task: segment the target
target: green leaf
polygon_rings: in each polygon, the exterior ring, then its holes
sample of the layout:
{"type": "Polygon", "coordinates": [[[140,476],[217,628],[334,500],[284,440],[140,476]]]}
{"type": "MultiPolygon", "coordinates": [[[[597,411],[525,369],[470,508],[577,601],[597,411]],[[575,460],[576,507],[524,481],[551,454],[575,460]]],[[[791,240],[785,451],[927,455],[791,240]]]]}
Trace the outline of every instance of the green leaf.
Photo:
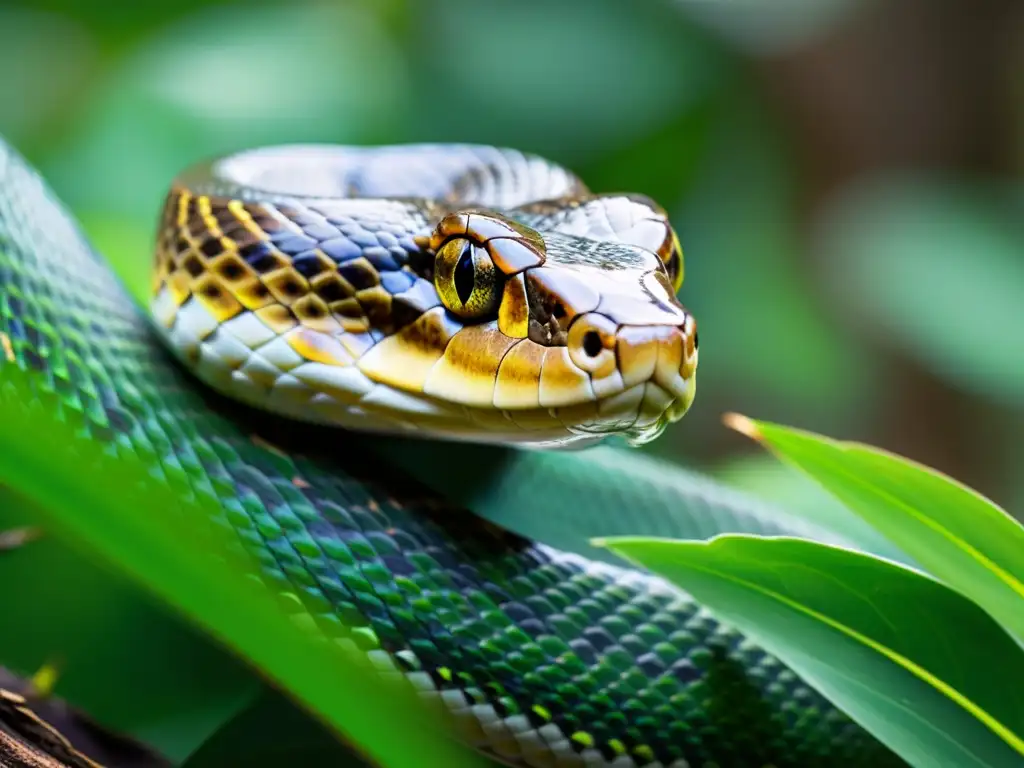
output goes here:
{"type": "MultiPolygon", "coordinates": [[[[71,701],[114,732],[133,735],[172,760],[183,758],[247,704],[259,689],[255,676],[238,660],[157,603],[143,590],[45,531],[42,536],[15,549],[0,552],[0,583],[18,587],[0,590],[0,612],[5,626],[18,629],[0,633],[0,663],[26,677],[48,664],[58,671],[54,693],[71,701]]],[[[0,530],[7,531],[33,526],[42,520],[40,510],[6,488],[0,488],[0,530]]]]}
{"type": "Polygon", "coordinates": [[[1019,766],[1024,756],[1024,689],[1017,682],[1024,680],[1024,651],[985,612],[955,591],[921,573],[871,556],[799,539],[723,536],[706,543],[627,538],[600,542],[630,560],[669,579],[773,653],[911,764],[925,768],[981,766],[1019,766]]]}
{"type": "Polygon", "coordinates": [[[130,449],[112,454],[87,437],[82,414],[62,408],[55,397],[32,386],[26,374],[9,364],[0,366],[0,410],[5,420],[0,435],[0,480],[37,504],[57,533],[95,553],[104,562],[123,571],[252,664],[336,730],[358,744],[380,765],[415,765],[421,755],[430,754],[444,765],[474,764],[466,752],[449,739],[439,720],[418,701],[410,687],[375,674],[364,654],[349,653],[312,628],[316,623],[297,595],[278,595],[263,584],[255,585],[246,574],[258,572],[237,547],[231,547],[225,532],[210,525],[218,511],[208,496],[177,494],[165,485],[152,482],[146,467],[130,449]],[[394,738],[395,722],[401,722],[402,738],[394,738]],[[64,411],[67,423],[54,415],[64,411]]]}
{"type": "Polygon", "coordinates": [[[273,768],[284,765],[334,765],[349,768],[372,768],[370,764],[353,748],[338,740],[336,736],[296,707],[287,698],[272,690],[266,690],[189,757],[181,768],[219,768],[232,765],[245,766],[249,768],[273,768]]]}
{"type": "Polygon", "coordinates": [[[860,517],[848,509],[813,480],[791,466],[782,464],[766,453],[755,453],[728,459],[713,470],[713,477],[729,486],[735,487],[757,498],[778,506],[789,514],[806,520],[837,535],[860,551],[912,566],[918,565],[860,517]]]}
{"type": "Polygon", "coordinates": [[[923,568],[978,603],[1018,637],[1024,639],[1024,528],[1006,512],[985,497],[937,471],[876,448],[857,443],[838,441],[802,431],[734,416],[731,423],[738,430],[758,440],[817,481],[910,556],[923,568]]]}
{"type": "MultiPolygon", "coordinates": [[[[222,768],[226,766],[244,766],[248,768],[277,768],[288,765],[333,766],[348,768],[373,768],[372,764],[352,745],[339,741],[336,736],[295,706],[288,698],[273,690],[264,690],[249,706],[223,727],[189,757],[181,768],[222,768]]],[[[498,764],[480,757],[481,768],[498,768],[498,764]]],[[[420,760],[415,765],[423,765],[426,761],[420,760]]]]}

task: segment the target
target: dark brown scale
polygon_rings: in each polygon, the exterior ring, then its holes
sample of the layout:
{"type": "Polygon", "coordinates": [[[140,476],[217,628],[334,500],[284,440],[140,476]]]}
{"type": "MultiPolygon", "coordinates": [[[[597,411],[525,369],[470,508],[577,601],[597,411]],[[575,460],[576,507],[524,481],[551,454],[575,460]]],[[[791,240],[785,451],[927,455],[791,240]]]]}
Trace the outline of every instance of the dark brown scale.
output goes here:
{"type": "Polygon", "coordinates": [[[262,240],[257,240],[240,248],[239,253],[243,259],[259,272],[270,272],[284,265],[287,260],[275,253],[273,246],[262,240]]]}
{"type": "Polygon", "coordinates": [[[327,315],[326,308],[325,308],[318,304],[310,302],[302,308],[301,313],[296,307],[296,312],[302,316],[300,317],[311,319],[319,319],[327,315]]]}
{"type": "Polygon", "coordinates": [[[673,246],[666,263],[666,268],[671,281],[674,282],[679,274],[680,266],[680,254],[673,246]]]}
{"type": "Polygon", "coordinates": [[[237,217],[225,206],[216,206],[213,210],[214,219],[223,231],[227,227],[232,227],[238,224],[237,217]]]}
{"type": "Polygon", "coordinates": [[[209,231],[206,218],[200,213],[197,198],[190,199],[188,212],[186,218],[186,227],[193,239],[197,241],[203,238],[209,231]]]}
{"type": "Polygon", "coordinates": [[[350,261],[338,266],[338,273],[351,285],[358,291],[379,285],[380,280],[377,270],[365,259],[360,258],[350,261]]]}
{"type": "Polygon", "coordinates": [[[422,310],[418,307],[396,296],[392,302],[391,308],[392,316],[391,321],[396,331],[401,329],[413,322],[422,314],[422,310]]]}
{"type": "Polygon", "coordinates": [[[284,228],[285,225],[276,217],[268,213],[262,206],[256,205],[245,205],[244,210],[249,214],[253,224],[268,235],[272,235],[284,228]]]}
{"type": "Polygon", "coordinates": [[[226,256],[216,265],[216,270],[225,280],[234,281],[245,275],[245,268],[243,263],[235,256],[226,256]]]}
{"type": "Polygon", "coordinates": [[[190,252],[185,257],[182,262],[182,265],[187,272],[193,277],[198,277],[206,270],[201,260],[194,254],[190,252]]]}
{"type": "Polygon", "coordinates": [[[243,227],[233,233],[232,239],[235,244],[236,248],[240,250],[247,247],[250,247],[263,240],[257,234],[250,231],[249,229],[243,227]]]}
{"type": "Polygon", "coordinates": [[[223,247],[218,238],[210,236],[204,241],[200,247],[200,251],[209,258],[213,258],[219,255],[223,252],[223,247]]]}
{"type": "Polygon", "coordinates": [[[309,290],[309,283],[289,266],[285,267],[263,276],[263,282],[274,296],[280,301],[286,304],[290,304],[309,290]]]}
{"type": "Polygon", "coordinates": [[[311,285],[315,293],[328,304],[348,298],[353,296],[352,287],[338,275],[335,273],[325,273],[318,276],[311,281],[311,285]]]}
{"type": "MultiPolygon", "coordinates": [[[[197,218],[199,217],[196,198],[194,196],[190,195],[185,207],[185,218],[186,226],[197,218]]],[[[172,213],[175,220],[177,220],[178,212],[178,206],[174,205],[172,213]]]]}
{"type": "Polygon", "coordinates": [[[356,319],[364,318],[364,310],[358,299],[353,296],[330,303],[329,308],[331,312],[345,318],[356,319]]]}
{"type": "Polygon", "coordinates": [[[388,334],[393,333],[394,325],[392,313],[392,296],[384,289],[379,286],[357,292],[356,298],[363,310],[364,315],[369,322],[371,327],[388,334]]]}
{"type": "Polygon", "coordinates": [[[419,276],[432,283],[434,275],[434,254],[425,248],[422,248],[415,251],[410,252],[407,264],[409,269],[419,276]]]}
{"type": "Polygon", "coordinates": [[[239,300],[251,307],[259,306],[263,306],[272,301],[269,289],[255,277],[249,277],[234,286],[234,290],[239,300]]]}

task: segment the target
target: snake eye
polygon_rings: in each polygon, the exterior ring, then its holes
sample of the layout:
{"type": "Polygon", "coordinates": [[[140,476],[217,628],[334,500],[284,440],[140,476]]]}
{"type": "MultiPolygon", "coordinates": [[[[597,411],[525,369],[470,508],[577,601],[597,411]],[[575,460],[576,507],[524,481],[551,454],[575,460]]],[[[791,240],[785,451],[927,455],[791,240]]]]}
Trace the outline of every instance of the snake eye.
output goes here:
{"type": "Polygon", "coordinates": [[[681,244],[676,233],[672,230],[670,251],[664,261],[672,285],[675,292],[678,292],[683,282],[684,275],[683,254],[681,244]]]}
{"type": "Polygon", "coordinates": [[[435,289],[447,309],[461,318],[469,320],[480,320],[495,313],[501,298],[500,276],[488,252],[469,238],[455,237],[445,242],[437,251],[435,259],[435,289]]]}

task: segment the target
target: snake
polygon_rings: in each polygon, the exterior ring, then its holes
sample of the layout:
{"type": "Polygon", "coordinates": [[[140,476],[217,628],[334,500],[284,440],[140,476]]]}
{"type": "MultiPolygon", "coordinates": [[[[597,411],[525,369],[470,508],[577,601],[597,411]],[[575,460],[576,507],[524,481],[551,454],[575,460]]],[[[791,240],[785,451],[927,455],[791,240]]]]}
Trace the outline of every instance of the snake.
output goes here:
{"type": "MultiPolygon", "coordinates": [[[[89,442],[136,452],[150,464],[155,481],[217,497],[223,525],[253,557],[254,578],[268,591],[309,597],[316,631],[356,646],[385,674],[397,675],[444,711],[454,733],[469,749],[505,765],[730,767],[904,765],[900,759],[779,660],[675,587],[636,567],[591,559],[497,527],[413,477],[385,454],[360,449],[379,435],[411,442],[422,452],[483,443],[521,455],[577,456],[562,472],[518,480],[546,485],[522,489],[523,497],[563,498],[582,522],[608,514],[608,505],[576,498],[575,488],[594,486],[625,497],[619,516],[694,503],[680,494],[645,492],[645,483],[587,462],[592,443],[621,438],[623,453],[656,439],[694,403],[698,348],[696,320],[675,298],[685,275],[680,240],[664,209],[642,194],[592,193],[574,173],[547,159],[517,150],[470,144],[416,144],[385,146],[284,145],[244,150],[190,167],[172,181],[158,220],[147,308],[132,297],[40,175],[11,146],[0,143],[0,363],[23,370],[39,391],[59,395],[54,420],[83,414],[89,442]]],[[[764,533],[794,533],[785,519],[750,523],[764,533]]]]}
{"type": "Polygon", "coordinates": [[[415,146],[362,149],[309,145],[262,148],[190,167],[172,185],[161,218],[150,308],[165,342],[203,382],[248,404],[292,417],[348,428],[543,447],[588,444],[618,433],[636,445],[652,440],[687,411],[694,396],[698,349],[695,320],[674,297],[684,274],[680,244],[662,208],[640,195],[591,195],[577,177],[539,158],[476,147],[415,146]]]}

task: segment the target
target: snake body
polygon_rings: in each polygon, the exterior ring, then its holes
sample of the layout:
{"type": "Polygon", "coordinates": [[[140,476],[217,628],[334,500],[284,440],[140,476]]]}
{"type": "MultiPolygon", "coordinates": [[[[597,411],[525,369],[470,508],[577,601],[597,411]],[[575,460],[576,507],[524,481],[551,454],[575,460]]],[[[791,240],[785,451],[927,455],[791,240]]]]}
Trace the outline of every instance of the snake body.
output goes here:
{"type": "MultiPolygon", "coordinates": [[[[174,186],[162,222],[153,295],[155,321],[149,323],[35,172],[0,143],[0,323],[6,362],[29,372],[36,387],[59,395],[63,410],[85,413],[91,440],[151,457],[153,476],[175,486],[219,498],[225,524],[254,557],[257,579],[281,595],[303,595],[319,631],[362,649],[388,674],[400,673],[427,698],[442,702],[460,739],[504,763],[535,766],[883,766],[903,763],[778,661],[679,592],[647,574],[591,561],[502,531],[430,493],[359,449],[360,434],[297,424],[298,419],[351,426],[384,424],[387,431],[423,430],[444,437],[556,445],[618,431],[646,440],[689,405],[696,343],[690,317],[664,290],[682,270],[663,213],[638,197],[592,197],[572,175],[552,164],[511,151],[456,147],[331,152],[332,162],[304,171],[300,195],[287,177],[271,182],[203,171],[174,186]],[[451,323],[449,339],[476,334],[477,365],[489,366],[489,399],[426,384],[400,367],[370,382],[386,393],[368,406],[365,393],[338,389],[338,377],[298,375],[311,361],[345,371],[366,359],[347,348],[361,337],[372,350],[429,316],[439,306],[414,289],[431,274],[416,255],[436,253],[444,246],[443,221],[464,235],[478,214],[482,227],[505,227],[503,249],[490,249],[482,231],[473,258],[522,259],[540,271],[539,256],[567,266],[546,285],[582,319],[596,312],[612,322],[598,352],[613,348],[615,372],[662,390],[657,408],[595,412],[594,371],[564,405],[497,408],[489,333],[503,325],[565,362],[574,331],[538,316],[498,317],[451,323]],[[284,268],[299,271],[305,257],[342,276],[372,267],[375,279],[351,280],[332,334],[347,356],[287,336],[299,327],[326,333],[299,303],[315,304],[313,278],[271,305],[281,325],[268,324],[279,352],[217,340],[213,331],[262,308],[244,307],[237,284],[260,271],[242,255],[242,273],[216,271],[257,239],[284,268]],[[610,270],[636,264],[634,285],[592,297],[575,280],[605,254],[610,270]],[[202,295],[216,328],[180,323],[211,274],[219,289],[202,295]],[[618,347],[622,325],[642,329],[638,369],[618,347]],[[276,369],[242,377],[255,353],[273,361],[276,369]],[[318,245],[276,235],[272,220],[318,245]],[[215,396],[195,376],[258,410],[215,396]],[[206,258],[190,272],[183,259],[198,249],[206,258]],[[540,421],[538,431],[514,420],[528,411],[540,421]],[[402,305],[405,318],[374,313],[402,305]],[[460,220],[470,202],[486,211],[460,220]],[[676,345],[680,355],[659,358],[662,349],[676,345]],[[622,303],[600,304],[606,295],[624,296],[622,303]],[[245,212],[258,226],[246,230],[245,212]]],[[[429,334],[415,353],[439,363],[448,347],[429,334]]],[[[545,367],[536,377],[524,376],[519,396],[541,398],[545,367]]],[[[525,305],[533,311],[545,301],[536,288],[525,305]]]]}

